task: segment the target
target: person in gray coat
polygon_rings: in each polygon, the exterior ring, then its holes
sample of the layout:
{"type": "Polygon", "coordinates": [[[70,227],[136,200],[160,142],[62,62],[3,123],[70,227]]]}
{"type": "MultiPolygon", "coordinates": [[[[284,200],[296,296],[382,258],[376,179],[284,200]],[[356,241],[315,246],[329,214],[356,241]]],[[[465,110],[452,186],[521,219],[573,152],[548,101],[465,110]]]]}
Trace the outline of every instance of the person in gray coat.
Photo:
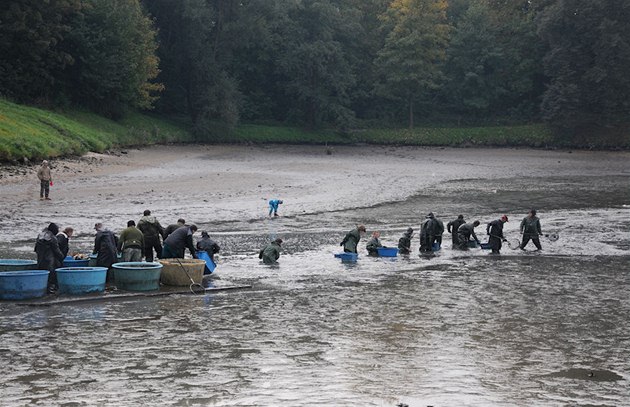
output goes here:
{"type": "Polygon", "coordinates": [[[279,237],[273,241],[260,250],[259,254],[259,258],[263,261],[264,264],[276,264],[280,256],[280,251],[281,245],[283,241],[279,237]]]}
{"type": "Polygon", "coordinates": [[[366,233],[366,229],[364,225],[358,225],[357,227],[346,234],[340,245],[344,247],[344,252],[357,253],[357,246],[361,238],[361,235],[366,233]]]}
{"type": "Polygon", "coordinates": [[[539,238],[540,235],[542,235],[541,227],[539,219],[536,215],[536,209],[531,209],[526,217],[522,221],[520,225],[520,230],[523,235],[523,239],[521,245],[519,246],[521,250],[525,250],[525,246],[528,245],[530,238],[538,250],[542,250],[541,244],[539,238]]]}

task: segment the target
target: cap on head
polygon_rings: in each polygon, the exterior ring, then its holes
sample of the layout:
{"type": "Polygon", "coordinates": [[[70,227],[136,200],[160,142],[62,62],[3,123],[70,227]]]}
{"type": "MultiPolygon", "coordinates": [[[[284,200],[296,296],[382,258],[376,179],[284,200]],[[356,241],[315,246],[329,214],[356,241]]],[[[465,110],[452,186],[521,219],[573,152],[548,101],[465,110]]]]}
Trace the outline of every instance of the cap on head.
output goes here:
{"type": "Polygon", "coordinates": [[[278,238],[273,241],[279,245],[283,243],[283,240],[280,238],[278,238]]]}
{"type": "Polygon", "coordinates": [[[279,200],[278,202],[279,204],[283,204],[283,200],[279,200]]]}
{"type": "Polygon", "coordinates": [[[502,215],[500,219],[502,220],[500,221],[507,222],[508,222],[508,216],[506,215],[502,215]]]}
{"type": "Polygon", "coordinates": [[[207,231],[202,231],[201,234],[202,237],[209,237],[209,235],[207,231]]]}
{"type": "Polygon", "coordinates": [[[151,211],[147,209],[148,210],[144,210],[143,215],[143,216],[147,216],[151,215],[151,211]]]}
{"type": "Polygon", "coordinates": [[[434,218],[434,216],[433,212],[431,212],[425,217],[428,218],[434,218]]]}
{"type": "Polygon", "coordinates": [[[473,223],[473,227],[474,225],[475,227],[480,225],[480,221],[479,220],[475,220],[473,223]]]}
{"type": "Polygon", "coordinates": [[[130,220],[127,222],[127,226],[130,227],[137,225],[135,223],[135,221],[131,220],[130,220]]]}
{"type": "Polygon", "coordinates": [[[357,230],[358,228],[358,231],[362,232],[366,232],[366,229],[364,225],[358,225],[357,230]]]}
{"type": "Polygon", "coordinates": [[[410,227],[407,229],[407,233],[409,234],[413,233],[414,229],[410,227]]]}
{"type": "Polygon", "coordinates": [[[464,216],[460,214],[459,216],[458,214],[458,219],[462,219],[463,221],[464,217],[464,216]]]}

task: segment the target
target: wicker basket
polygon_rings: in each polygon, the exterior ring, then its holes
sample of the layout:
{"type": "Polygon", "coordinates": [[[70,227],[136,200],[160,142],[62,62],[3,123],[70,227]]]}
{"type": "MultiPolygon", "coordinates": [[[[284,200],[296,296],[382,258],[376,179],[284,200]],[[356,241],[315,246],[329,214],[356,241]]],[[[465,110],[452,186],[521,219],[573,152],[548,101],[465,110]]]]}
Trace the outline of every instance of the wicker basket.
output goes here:
{"type": "Polygon", "coordinates": [[[205,262],[203,260],[193,259],[162,259],[158,262],[163,265],[161,276],[161,283],[165,285],[174,286],[189,286],[191,282],[184,270],[185,269],[194,282],[200,284],[202,280],[205,266],[205,262]]]}

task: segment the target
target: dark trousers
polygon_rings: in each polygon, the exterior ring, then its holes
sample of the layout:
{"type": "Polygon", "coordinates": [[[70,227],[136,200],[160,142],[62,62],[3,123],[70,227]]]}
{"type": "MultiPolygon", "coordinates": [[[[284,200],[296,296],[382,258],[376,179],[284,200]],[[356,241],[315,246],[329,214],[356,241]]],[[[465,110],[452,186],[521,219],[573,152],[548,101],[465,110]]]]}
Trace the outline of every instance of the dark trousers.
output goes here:
{"type": "Polygon", "coordinates": [[[523,235],[523,240],[520,246],[521,249],[524,249],[527,244],[528,244],[530,240],[530,238],[538,250],[542,250],[542,249],[539,238],[537,237],[531,237],[523,235]]]}
{"type": "Polygon", "coordinates": [[[489,241],[492,251],[493,254],[500,254],[500,251],[502,247],[502,241],[500,238],[496,237],[490,236],[489,241]]]}
{"type": "Polygon", "coordinates": [[[145,236],[145,245],[144,249],[145,255],[145,260],[148,262],[153,262],[154,258],[153,250],[155,250],[158,259],[162,258],[163,249],[158,236],[150,237],[145,236]]]}
{"type": "Polygon", "coordinates": [[[47,197],[49,196],[50,185],[50,181],[42,180],[40,182],[40,198],[47,197]]]}

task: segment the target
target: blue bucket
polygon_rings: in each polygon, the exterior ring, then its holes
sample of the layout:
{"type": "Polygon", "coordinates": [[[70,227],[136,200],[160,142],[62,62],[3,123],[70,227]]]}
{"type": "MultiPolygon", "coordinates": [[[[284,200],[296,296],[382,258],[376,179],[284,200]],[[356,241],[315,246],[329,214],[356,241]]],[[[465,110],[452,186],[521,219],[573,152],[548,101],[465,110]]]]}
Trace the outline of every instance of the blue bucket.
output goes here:
{"type": "Polygon", "coordinates": [[[433,243],[432,247],[432,251],[437,251],[441,250],[441,246],[440,243],[434,242],[436,243],[433,243]]]}
{"type": "Polygon", "coordinates": [[[20,270],[16,271],[8,271],[0,273],[0,300],[21,300],[37,298],[46,295],[49,271],[47,270],[20,270]]]}
{"type": "Polygon", "coordinates": [[[104,291],[106,282],[107,268],[101,267],[66,267],[56,269],[57,280],[60,294],[65,294],[78,295],[104,291]]]}
{"type": "Polygon", "coordinates": [[[12,259],[0,259],[0,272],[9,271],[14,271],[33,270],[37,269],[37,262],[32,260],[12,259]]]}
{"type": "Polygon", "coordinates": [[[378,254],[381,257],[396,257],[398,253],[398,248],[384,247],[379,247],[381,248],[377,248],[378,254]]]}
{"type": "Polygon", "coordinates": [[[114,270],[114,280],[117,288],[129,291],[147,291],[158,290],[162,268],[162,264],[149,262],[123,262],[113,264],[112,267],[114,270]]]}
{"type": "Polygon", "coordinates": [[[63,263],[63,267],[65,268],[72,267],[88,267],[89,265],[90,260],[88,259],[76,259],[76,260],[70,256],[69,256],[64,259],[63,263]]]}
{"type": "Polygon", "coordinates": [[[354,253],[344,252],[345,253],[340,253],[334,254],[334,257],[342,260],[342,262],[356,262],[358,258],[358,254],[354,253]]]}
{"type": "Polygon", "coordinates": [[[204,275],[207,275],[213,273],[216,267],[216,265],[210,256],[206,251],[196,251],[196,255],[198,259],[205,261],[206,265],[204,271],[204,275]]]}

